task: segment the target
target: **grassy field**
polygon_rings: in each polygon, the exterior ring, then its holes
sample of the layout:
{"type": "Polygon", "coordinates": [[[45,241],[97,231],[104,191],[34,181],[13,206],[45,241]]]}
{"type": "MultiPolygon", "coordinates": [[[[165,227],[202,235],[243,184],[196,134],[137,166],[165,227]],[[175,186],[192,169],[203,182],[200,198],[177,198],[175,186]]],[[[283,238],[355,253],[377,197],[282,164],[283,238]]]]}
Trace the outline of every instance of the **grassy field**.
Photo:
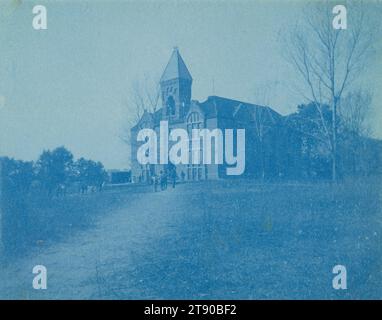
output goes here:
{"type": "Polygon", "coordinates": [[[18,262],[18,271],[13,270],[13,263],[6,266],[1,276],[8,279],[1,298],[18,297],[41,298],[139,299],[153,298],[188,299],[284,299],[355,299],[382,298],[382,225],[381,186],[375,182],[356,182],[333,185],[326,183],[312,184],[292,183],[262,184],[249,181],[222,181],[179,185],[166,191],[128,194],[127,190],[75,198],[78,203],[72,211],[81,206],[90,216],[94,213],[92,226],[75,230],[57,242],[41,248],[18,262]],[[25,277],[25,270],[35,263],[45,262],[50,268],[50,289],[45,293],[22,289],[30,283],[30,279],[25,277]],[[332,269],[337,263],[347,267],[348,290],[333,290],[332,285],[332,269]],[[71,275],[71,270],[76,270],[76,276],[71,275]],[[16,281],[17,277],[22,277],[23,281],[16,281]]]}
{"type": "Polygon", "coordinates": [[[249,182],[213,182],[206,184],[185,185],[177,191],[176,201],[183,204],[183,210],[179,211],[179,217],[173,223],[171,233],[163,237],[144,254],[137,259],[138,268],[134,270],[133,276],[128,272],[122,274],[115,283],[109,278],[109,285],[114,295],[121,298],[137,298],[118,289],[122,285],[137,288],[138,298],[203,298],[207,299],[224,298],[228,299],[311,298],[345,299],[352,298],[382,298],[382,217],[380,191],[377,184],[369,183],[346,184],[333,186],[329,184],[256,184],[249,182]],[[346,265],[348,275],[348,290],[335,291],[332,287],[332,268],[338,264],[346,265]]]}
{"type": "Polygon", "coordinates": [[[45,194],[37,193],[33,193],[26,195],[15,193],[8,199],[4,199],[2,222],[3,232],[3,250],[9,258],[15,258],[26,253],[34,248],[44,243],[54,243],[66,238],[80,230],[84,230],[92,227],[98,218],[121,207],[125,207],[135,193],[143,193],[151,191],[150,187],[146,185],[133,186],[131,185],[117,188],[109,188],[101,193],[97,192],[83,194],[75,193],[59,197],[49,197],[45,194]]]}

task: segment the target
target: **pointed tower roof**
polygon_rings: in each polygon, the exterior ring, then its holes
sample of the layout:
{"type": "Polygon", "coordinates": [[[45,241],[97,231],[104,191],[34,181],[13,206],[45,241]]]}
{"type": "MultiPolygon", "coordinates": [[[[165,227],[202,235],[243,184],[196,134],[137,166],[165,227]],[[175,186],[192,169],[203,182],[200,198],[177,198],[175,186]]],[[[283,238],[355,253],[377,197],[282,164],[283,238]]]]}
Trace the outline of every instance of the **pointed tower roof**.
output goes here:
{"type": "Polygon", "coordinates": [[[192,80],[192,78],[181,56],[177,47],[174,47],[174,49],[169,61],[166,67],[160,80],[160,82],[161,82],[169,80],[181,78],[182,79],[192,80]]]}

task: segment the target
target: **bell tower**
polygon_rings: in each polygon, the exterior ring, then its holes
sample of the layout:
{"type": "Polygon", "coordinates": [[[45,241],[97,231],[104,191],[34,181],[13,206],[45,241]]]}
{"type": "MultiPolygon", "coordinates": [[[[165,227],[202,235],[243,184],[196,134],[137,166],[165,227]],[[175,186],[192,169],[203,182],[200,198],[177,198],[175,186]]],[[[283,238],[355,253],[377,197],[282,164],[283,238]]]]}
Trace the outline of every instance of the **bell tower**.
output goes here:
{"type": "Polygon", "coordinates": [[[168,63],[160,80],[161,95],[162,101],[162,119],[167,119],[170,121],[175,121],[183,119],[185,107],[189,106],[191,99],[191,94],[192,78],[181,56],[177,47],[175,47],[168,63]]]}

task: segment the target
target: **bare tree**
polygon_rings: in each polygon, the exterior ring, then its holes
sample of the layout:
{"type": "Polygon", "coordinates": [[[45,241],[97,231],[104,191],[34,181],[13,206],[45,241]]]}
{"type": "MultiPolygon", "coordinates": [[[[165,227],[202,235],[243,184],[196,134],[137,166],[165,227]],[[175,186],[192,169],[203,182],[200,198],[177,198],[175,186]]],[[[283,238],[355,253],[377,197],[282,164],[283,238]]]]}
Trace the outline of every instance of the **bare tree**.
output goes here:
{"type": "Polygon", "coordinates": [[[346,151],[342,153],[342,157],[353,176],[368,173],[368,163],[370,152],[368,145],[369,139],[364,138],[370,136],[371,132],[370,126],[368,120],[368,116],[371,110],[372,97],[371,94],[366,91],[359,89],[346,95],[342,100],[338,110],[339,115],[341,119],[340,128],[342,132],[341,137],[341,148],[346,151]]]}
{"type": "Polygon", "coordinates": [[[352,3],[346,5],[348,16],[348,25],[347,29],[338,30],[333,27],[332,23],[334,16],[332,12],[335,3],[327,1],[309,4],[305,9],[303,19],[286,35],[285,40],[286,57],[303,80],[304,86],[304,97],[309,101],[314,103],[321,118],[323,134],[325,138],[327,146],[330,151],[332,164],[332,181],[337,180],[337,137],[338,125],[337,110],[344,93],[351,85],[370,60],[373,50],[373,45],[378,27],[377,22],[373,22],[373,16],[365,5],[352,3]],[[322,110],[323,105],[329,105],[332,112],[332,119],[329,125],[325,122],[322,110]]]}
{"type": "Polygon", "coordinates": [[[129,144],[130,142],[130,129],[139,122],[143,115],[145,111],[150,113],[154,113],[158,110],[160,94],[160,89],[158,81],[149,81],[148,77],[144,77],[143,81],[136,80],[132,83],[130,91],[128,97],[123,100],[122,102],[126,109],[128,113],[124,130],[123,134],[120,138],[125,142],[129,144]]]}
{"type": "Polygon", "coordinates": [[[372,101],[372,95],[368,92],[361,89],[349,93],[343,98],[339,107],[338,112],[343,128],[351,133],[360,137],[368,137],[371,133],[371,129],[368,121],[368,117],[370,113],[371,109],[372,101]]]}
{"type": "Polygon", "coordinates": [[[254,130],[257,141],[260,148],[259,152],[261,157],[261,171],[262,179],[266,178],[265,177],[265,151],[266,145],[265,140],[268,134],[274,127],[276,120],[273,115],[271,109],[268,107],[262,107],[260,106],[254,110],[252,114],[253,118],[252,120],[254,124],[254,130]]]}
{"type": "Polygon", "coordinates": [[[261,159],[261,176],[264,181],[265,175],[265,139],[267,135],[272,129],[276,121],[273,114],[271,110],[268,106],[270,101],[270,93],[274,84],[267,84],[256,90],[256,100],[264,106],[260,106],[254,109],[252,113],[252,124],[253,122],[255,136],[259,146],[259,152],[261,159]]]}
{"type": "Polygon", "coordinates": [[[133,82],[132,87],[131,93],[132,105],[135,111],[135,121],[138,122],[142,116],[145,111],[152,113],[156,112],[158,106],[160,94],[160,89],[158,84],[150,84],[146,76],[144,82],[137,81],[133,82]]]}

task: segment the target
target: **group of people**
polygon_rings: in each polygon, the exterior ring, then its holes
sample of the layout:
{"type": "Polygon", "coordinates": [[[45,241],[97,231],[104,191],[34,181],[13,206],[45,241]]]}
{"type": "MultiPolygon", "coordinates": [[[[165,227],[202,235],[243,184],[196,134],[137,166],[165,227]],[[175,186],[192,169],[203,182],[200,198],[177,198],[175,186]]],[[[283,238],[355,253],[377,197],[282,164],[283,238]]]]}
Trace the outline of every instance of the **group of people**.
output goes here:
{"type": "Polygon", "coordinates": [[[98,192],[102,192],[105,186],[105,181],[103,181],[98,184],[90,185],[89,185],[85,183],[81,183],[77,182],[78,183],[69,184],[61,183],[56,186],[54,190],[56,192],[52,195],[55,195],[57,197],[64,197],[69,193],[73,194],[74,193],[78,192],[80,194],[85,194],[98,192]]]}
{"type": "Polygon", "coordinates": [[[79,189],[79,193],[82,194],[99,192],[103,191],[105,184],[105,182],[104,181],[96,185],[88,185],[84,183],[80,184],[79,189]]]}
{"type": "Polygon", "coordinates": [[[160,186],[160,190],[166,190],[168,186],[168,181],[169,179],[173,189],[176,185],[176,179],[177,177],[176,170],[172,170],[168,172],[161,170],[158,176],[154,174],[152,177],[152,183],[154,188],[154,192],[158,192],[158,186],[160,186]]]}

